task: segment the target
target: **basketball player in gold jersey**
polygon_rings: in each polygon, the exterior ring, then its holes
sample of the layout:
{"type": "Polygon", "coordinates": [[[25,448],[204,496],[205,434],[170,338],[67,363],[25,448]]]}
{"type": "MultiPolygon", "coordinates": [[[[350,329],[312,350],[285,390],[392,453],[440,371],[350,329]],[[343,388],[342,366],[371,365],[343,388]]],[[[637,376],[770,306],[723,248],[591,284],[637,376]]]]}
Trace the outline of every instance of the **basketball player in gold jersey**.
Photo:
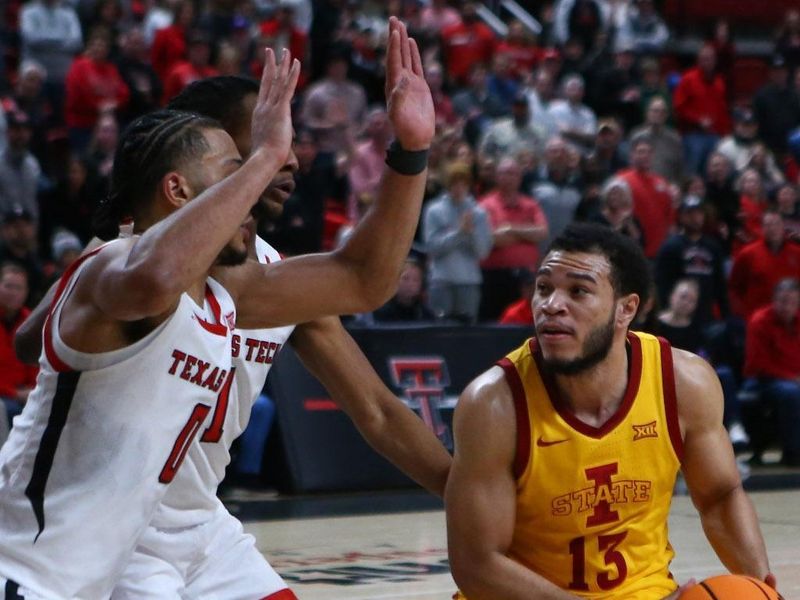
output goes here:
{"type": "Polygon", "coordinates": [[[446,490],[449,557],[454,578],[462,591],[455,598],[503,600],[588,598],[650,600],[678,597],[680,592],[668,569],[674,553],[668,541],[667,520],[676,473],[682,470],[709,541],[729,571],[753,576],[775,585],[755,512],[742,487],[728,436],[722,424],[722,392],[714,371],[704,360],[649,335],[628,330],[649,289],[650,269],[640,249],[626,238],[598,225],[572,225],[553,243],[538,272],[532,306],[536,325],[535,336],[472,382],[462,394],[454,418],[456,451],[446,490]]]}

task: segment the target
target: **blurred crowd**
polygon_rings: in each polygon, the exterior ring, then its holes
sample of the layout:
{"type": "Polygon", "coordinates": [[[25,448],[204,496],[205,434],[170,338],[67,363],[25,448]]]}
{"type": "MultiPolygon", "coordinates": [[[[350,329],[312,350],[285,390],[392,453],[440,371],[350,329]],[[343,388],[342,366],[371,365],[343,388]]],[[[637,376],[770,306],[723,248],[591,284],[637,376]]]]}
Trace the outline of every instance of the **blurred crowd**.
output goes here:
{"type": "MultiPolygon", "coordinates": [[[[419,42],[437,113],[437,133],[431,152],[425,205],[414,249],[391,302],[373,314],[352,317],[365,325],[403,321],[532,324],[530,302],[538,260],[550,241],[575,219],[602,223],[635,239],[652,262],[657,281],[653,301],[640,311],[638,327],[667,337],[675,346],[704,354],[718,370],[726,395],[726,419],[733,441],[745,443],[741,398],[775,397],[783,426],[800,429],[800,203],[800,12],[790,10],[776,32],[765,79],[751,95],[737,95],[731,80],[738,54],[730,26],[722,19],[685,68],[669,53],[670,32],[656,0],[562,0],[520,3],[535,19],[484,19],[485,6],[453,0],[65,0],[5,2],[0,33],[0,308],[5,324],[0,394],[14,412],[32,384],[30,371],[15,361],[7,342],[27,312],[92,237],[91,215],[107,190],[119,132],[131,119],[164,105],[192,81],[216,75],[259,76],[265,47],[287,48],[304,62],[294,110],[297,187],[278,220],[261,224],[260,234],[287,256],[334,248],[368,209],[378,190],[385,149],[393,137],[384,108],[383,63],[388,15],[399,15],[419,42]]],[[[800,464],[800,444],[784,431],[784,460],[800,464]]]]}

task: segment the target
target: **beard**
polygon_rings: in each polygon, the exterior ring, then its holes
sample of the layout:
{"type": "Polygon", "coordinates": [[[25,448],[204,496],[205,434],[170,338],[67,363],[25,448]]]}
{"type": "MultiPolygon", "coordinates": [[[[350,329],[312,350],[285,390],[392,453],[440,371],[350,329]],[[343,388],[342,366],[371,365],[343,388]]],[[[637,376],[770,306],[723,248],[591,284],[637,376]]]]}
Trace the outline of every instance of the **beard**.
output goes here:
{"type": "Polygon", "coordinates": [[[581,356],[568,360],[550,359],[542,358],[545,366],[556,375],[565,375],[574,376],[588,371],[604,360],[609,354],[613,344],[615,329],[615,315],[613,310],[611,316],[606,324],[597,327],[590,331],[582,346],[581,356]]]}
{"type": "Polygon", "coordinates": [[[243,264],[246,260],[248,256],[247,250],[238,250],[230,245],[226,245],[219,254],[215,263],[216,265],[223,266],[237,266],[243,264]]]}

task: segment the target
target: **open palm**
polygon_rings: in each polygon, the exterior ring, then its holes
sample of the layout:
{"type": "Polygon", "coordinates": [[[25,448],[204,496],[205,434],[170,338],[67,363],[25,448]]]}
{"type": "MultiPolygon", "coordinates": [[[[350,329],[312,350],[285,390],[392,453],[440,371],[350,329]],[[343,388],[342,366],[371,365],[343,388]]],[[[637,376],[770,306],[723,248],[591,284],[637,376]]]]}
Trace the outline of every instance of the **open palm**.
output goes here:
{"type": "Polygon", "coordinates": [[[403,148],[410,151],[427,149],[430,145],[435,129],[435,114],[430,90],[424,78],[420,54],[416,42],[408,36],[405,26],[396,17],[391,17],[388,49],[386,63],[386,82],[385,86],[388,114],[398,141],[403,148]]]}

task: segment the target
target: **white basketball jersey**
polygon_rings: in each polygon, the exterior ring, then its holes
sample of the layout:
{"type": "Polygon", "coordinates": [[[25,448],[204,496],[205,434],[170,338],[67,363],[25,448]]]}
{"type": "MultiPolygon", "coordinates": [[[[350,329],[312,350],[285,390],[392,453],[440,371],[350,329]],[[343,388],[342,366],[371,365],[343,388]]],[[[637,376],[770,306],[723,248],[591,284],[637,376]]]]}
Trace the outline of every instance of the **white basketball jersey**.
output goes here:
{"type": "MultiPolygon", "coordinates": [[[[230,449],[234,440],[239,437],[249,422],[252,406],[262,391],[268,374],[276,355],[293,331],[294,326],[251,330],[235,329],[232,338],[232,350],[234,371],[233,385],[220,440],[213,441],[202,437],[190,448],[185,463],[168,490],[153,519],[153,526],[164,529],[195,526],[208,521],[220,505],[216,491],[225,474],[225,470],[230,461],[230,449]]],[[[280,254],[260,237],[256,237],[256,250],[259,262],[267,264],[280,260],[280,254]]]]}
{"type": "Polygon", "coordinates": [[[37,383],[0,454],[0,575],[47,598],[106,599],[180,465],[195,436],[211,437],[218,435],[221,418],[215,413],[218,397],[225,396],[231,384],[231,332],[226,315],[233,322],[235,309],[231,298],[217,282],[208,278],[204,306],[199,306],[189,295],[183,294],[174,313],[164,323],[128,348],[90,355],[68,348],[59,336],[59,324],[64,303],[86,265],[103,247],[79,260],[63,276],[44,330],[44,346],[37,383]]]}

